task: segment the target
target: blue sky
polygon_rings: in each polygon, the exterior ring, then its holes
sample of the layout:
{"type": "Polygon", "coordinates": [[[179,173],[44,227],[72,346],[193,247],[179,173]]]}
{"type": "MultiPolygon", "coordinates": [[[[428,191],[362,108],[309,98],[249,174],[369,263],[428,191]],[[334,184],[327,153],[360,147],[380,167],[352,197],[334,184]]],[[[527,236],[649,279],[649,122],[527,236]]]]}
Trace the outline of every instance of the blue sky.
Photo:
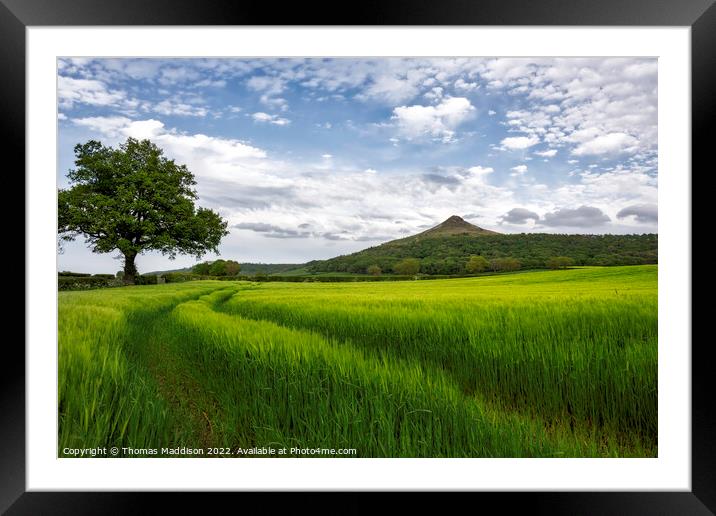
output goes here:
{"type": "MultiPolygon", "coordinates": [[[[69,58],[58,60],[59,188],[67,187],[66,174],[73,166],[73,145],[94,138],[114,147],[129,137],[152,139],[170,157],[187,165],[197,178],[198,204],[218,211],[229,223],[230,235],[221,243],[221,257],[246,262],[296,263],[348,253],[424,230],[455,214],[479,226],[505,233],[656,233],[657,225],[657,59],[583,58],[159,59],[103,59],[69,58]]],[[[60,271],[114,272],[122,265],[113,255],[93,255],[80,239],[66,246],[58,258],[60,271]]],[[[187,266],[197,262],[192,256],[171,261],[155,252],[138,257],[139,272],[187,266]]]]}

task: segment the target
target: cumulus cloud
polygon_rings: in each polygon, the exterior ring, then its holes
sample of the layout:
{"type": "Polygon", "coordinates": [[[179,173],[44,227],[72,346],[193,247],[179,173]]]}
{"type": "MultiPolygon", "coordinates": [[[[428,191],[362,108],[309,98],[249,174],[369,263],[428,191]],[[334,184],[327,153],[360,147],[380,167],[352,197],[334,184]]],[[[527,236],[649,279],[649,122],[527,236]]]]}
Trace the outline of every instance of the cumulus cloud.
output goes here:
{"type": "Polygon", "coordinates": [[[547,157],[550,158],[556,156],[556,155],[558,151],[555,149],[547,149],[549,150],[541,151],[536,151],[535,154],[543,157],[547,157]]]}
{"type": "Polygon", "coordinates": [[[102,82],[98,80],[72,78],[60,75],[58,78],[57,88],[59,105],[63,108],[71,108],[77,103],[98,106],[104,106],[119,105],[127,99],[126,92],[119,90],[111,90],[102,82]]]}
{"type": "Polygon", "coordinates": [[[510,120],[511,130],[529,136],[537,135],[551,145],[566,145],[576,155],[655,155],[657,140],[657,60],[652,58],[609,58],[605,59],[583,58],[500,58],[486,60],[480,68],[480,76],[487,81],[489,88],[506,90],[510,94],[524,99],[526,103],[519,118],[510,120]]]}
{"type": "Polygon", "coordinates": [[[263,112],[254,112],[251,116],[255,122],[262,123],[267,123],[280,126],[285,126],[290,124],[290,120],[285,118],[263,112]]]}
{"type": "Polygon", "coordinates": [[[594,137],[580,143],[571,153],[578,156],[626,153],[635,151],[638,147],[638,140],[629,134],[619,132],[606,134],[594,137]]]}
{"type": "Polygon", "coordinates": [[[393,111],[393,119],[396,123],[402,135],[408,138],[413,139],[426,136],[446,142],[454,140],[456,128],[474,115],[475,109],[467,98],[460,97],[444,98],[440,104],[432,106],[413,105],[396,107],[393,111]]]}
{"type": "Polygon", "coordinates": [[[140,139],[150,139],[169,152],[180,158],[189,160],[194,163],[207,161],[212,164],[233,163],[238,163],[244,160],[260,160],[267,157],[265,151],[239,140],[219,137],[214,137],[201,134],[184,134],[172,129],[168,130],[162,122],[154,119],[140,120],[132,120],[126,117],[85,117],[71,120],[74,124],[87,127],[100,133],[115,139],[123,139],[129,137],[140,139]]]}
{"type": "Polygon", "coordinates": [[[550,213],[546,213],[542,222],[545,226],[562,227],[569,227],[588,228],[600,226],[610,222],[611,219],[600,209],[596,207],[586,206],[583,205],[575,209],[563,208],[550,213]]]}
{"type": "Polygon", "coordinates": [[[503,139],[500,143],[504,148],[512,150],[520,150],[528,148],[539,143],[539,138],[532,136],[528,137],[522,136],[517,137],[508,137],[503,139]]]}
{"type": "Polygon", "coordinates": [[[528,169],[529,168],[525,165],[519,165],[517,166],[513,167],[509,170],[511,170],[514,172],[510,175],[517,176],[522,175],[526,173],[528,169]]]}
{"type": "Polygon", "coordinates": [[[203,117],[207,115],[208,111],[206,107],[193,105],[183,102],[176,102],[166,99],[154,105],[153,110],[158,114],[178,116],[184,116],[203,117]]]}
{"type": "MultiPolygon", "coordinates": [[[[440,91],[442,96],[461,96],[476,90],[486,83],[491,90],[502,90],[519,100],[524,115],[510,126],[514,136],[537,137],[551,145],[566,146],[567,153],[573,150],[579,155],[639,154],[656,152],[657,124],[657,60],[653,58],[396,58],[374,59],[208,59],[62,59],[57,62],[63,76],[74,81],[88,81],[82,88],[90,102],[108,106],[122,97],[123,92],[106,88],[108,81],[127,78],[157,81],[172,85],[222,87],[231,78],[240,78],[247,89],[260,95],[259,101],[269,109],[286,110],[288,101],[282,96],[289,88],[299,87],[311,91],[322,91],[325,98],[351,97],[370,102],[382,102],[392,106],[403,105],[415,98],[440,91]],[[589,131],[586,139],[574,138],[574,132],[589,131]],[[617,136],[621,133],[634,139],[617,136]]],[[[66,106],[79,99],[74,88],[61,83],[66,106]]],[[[496,116],[495,109],[487,114],[496,116]]]]}
{"type": "Polygon", "coordinates": [[[126,117],[120,116],[111,116],[107,117],[88,117],[71,120],[75,125],[86,127],[95,132],[101,133],[105,135],[114,137],[124,133],[132,123],[132,120],[126,117]]]}
{"type": "Polygon", "coordinates": [[[283,77],[260,75],[250,77],[246,83],[247,88],[261,93],[260,99],[260,103],[272,109],[278,109],[284,111],[288,110],[288,101],[279,95],[286,90],[286,81],[283,77]]]}
{"type": "Polygon", "coordinates": [[[468,82],[463,79],[464,78],[460,78],[454,83],[454,87],[459,90],[472,91],[480,87],[476,82],[468,82]]]}
{"type": "Polygon", "coordinates": [[[273,94],[279,94],[285,90],[285,81],[279,77],[262,75],[256,75],[249,78],[246,83],[247,87],[252,90],[273,94]]]}
{"type": "Polygon", "coordinates": [[[524,208],[513,208],[508,212],[501,217],[502,222],[521,225],[522,224],[526,224],[530,219],[536,222],[539,221],[540,217],[537,213],[524,208]]]}
{"type": "Polygon", "coordinates": [[[656,204],[643,204],[639,205],[634,205],[628,206],[620,210],[617,214],[617,218],[621,219],[633,216],[636,221],[642,223],[656,223],[658,220],[658,208],[656,204]]]}

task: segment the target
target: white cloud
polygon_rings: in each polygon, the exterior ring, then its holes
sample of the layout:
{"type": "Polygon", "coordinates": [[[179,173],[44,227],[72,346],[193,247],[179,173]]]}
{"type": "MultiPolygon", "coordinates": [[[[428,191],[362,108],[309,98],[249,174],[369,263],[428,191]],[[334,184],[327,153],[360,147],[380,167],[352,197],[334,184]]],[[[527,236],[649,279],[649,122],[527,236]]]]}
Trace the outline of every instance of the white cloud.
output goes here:
{"type": "Polygon", "coordinates": [[[611,133],[594,137],[594,138],[579,144],[571,153],[578,156],[589,155],[616,154],[635,151],[638,146],[638,140],[629,134],[621,133],[611,133]]]}
{"type": "Polygon", "coordinates": [[[443,93],[444,91],[442,87],[434,87],[433,89],[423,95],[426,99],[436,102],[442,99],[443,97],[443,93]]]}
{"type": "Polygon", "coordinates": [[[126,93],[118,90],[111,90],[102,82],[97,80],[81,79],[77,79],[60,75],[58,78],[58,98],[60,107],[65,108],[72,108],[75,103],[80,103],[98,106],[120,106],[126,98],[126,93]]]}
{"type": "Polygon", "coordinates": [[[330,154],[322,154],[321,157],[325,159],[331,159],[333,156],[330,154]]]}
{"type": "Polygon", "coordinates": [[[491,89],[505,89],[512,94],[521,97],[528,102],[523,109],[524,115],[510,125],[513,131],[521,132],[528,136],[536,135],[551,145],[565,145],[576,155],[626,155],[641,156],[647,159],[656,154],[657,136],[657,60],[652,58],[511,58],[487,60],[479,67],[481,78],[488,81],[491,89]]]}
{"type": "Polygon", "coordinates": [[[459,78],[454,84],[454,87],[459,90],[469,91],[473,91],[479,87],[476,82],[466,82],[463,78],[459,78]]]}
{"type": "Polygon", "coordinates": [[[489,110],[488,113],[489,116],[493,116],[497,114],[497,112],[493,110],[489,110]]]}
{"type": "Polygon", "coordinates": [[[536,151],[535,154],[543,157],[547,157],[550,158],[555,156],[559,152],[555,149],[547,149],[549,150],[541,151],[536,151]]]}
{"type": "Polygon", "coordinates": [[[391,76],[382,75],[373,78],[372,83],[369,84],[358,97],[363,100],[370,99],[377,99],[390,104],[394,104],[406,101],[415,97],[420,92],[417,84],[409,80],[391,76]]]}
{"type": "Polygon", "coordinates": [[[72,122],[77,125],[89,128],[92,131],[98,132],[111,137],[115,137],[122,134],[122,131],[128,127],[132,122],[129,118],[120,116],[114,116],[112,117],[88,117],[77,119],[73,119],[72,122]]]}
{"type": "Polygon", "coordinates": [[[247,88],[251,90],[257,91],[262,93],[259,100],[262,104],[272,109],[278,109],[284,111],[288,110],[288,100],[279,96],[286,88],[286,80],[280,77],[272,76],[251,76],[246,83],[247,88]]]}
{"type": "Polygon", "coordinates": [[[263,92],[270,95],[276,95],[282,93],[285,88],[285,82],[281,77],[265,76],[252,76],[247,80],[246,85],[251,90],[263,92]]]}
{"type": "Polygon", "coordinates": [[[469,168],[460,174],[463,184],[468,187],[482,187],[486,185],[486,179],[490,174],[494,173],[494,169],[492,167],[474,166],[469,168]]]}
{"type": "Polygon", "coordinates": [[[255,122],[264,123],[269,123],[275,125],[284,126],[290,124],[290,120],[280,117],[277,115],[268,114],[264,112],[255,112],[251,116],[255,122]]]}
{"type": "Polygon", "coordinates": [[[513,150],[519,150],[528,148],[539,143],[539,139],[533,136],[527,137],[521,136],[519,137],[509,137],[505,138],[500,142],[502,146],[508,149],[513,150]]]}
{"type": "Polygon", "coordinates": [[[509,169],[513,171],[513,176],[517,175],[517,176],[525,174],[529,168],[525,165],[519,165],[509,169]]]}
{"type": "Polygon", "coordinates": [[[273,97],[269,95],[265,94],[260,97],[259,101],[264,105],[272,109],[277,109],[283,111],[287,111],[289,106],[288,101],[281,97],[273,97]]]}
{"type": "Polygon", "coordinates": [[[196,106],[182,102],[176,102],[166,99],[153,106],[153,110],[157,113],[165,115],[182,116],[203,117],[207,115],[208,111],[205,107],[200,106],[196,106]]]}
{"type": "Polygon", "coordinates": [[[213,164],[239,162],[245,160],[266,159],[266,153],[262,150],[235,139],[212,137],[202,134],[182,134],[175,130],[167,130],[162,122],[154,119],[140,120],[133,121],[125,117],[88,117],[71,120],[77,125],[85,127],[109,137],[114,140],[130,137],[138,139],[150,139],[173,155],[187,159],[194,163],[207,161],[213,164]]]}
{"type": "Polygon", "coordinates": [[[393,119],[397,124],[401,134],[410,139],[426,136],[448,142],[453,140],[458,126],[473,116],[475,109],[467,98],[451,97],[442,100],[440,104],[433,106],[427,106],[417,105],[396,107],[393,111],[393,119]]]}

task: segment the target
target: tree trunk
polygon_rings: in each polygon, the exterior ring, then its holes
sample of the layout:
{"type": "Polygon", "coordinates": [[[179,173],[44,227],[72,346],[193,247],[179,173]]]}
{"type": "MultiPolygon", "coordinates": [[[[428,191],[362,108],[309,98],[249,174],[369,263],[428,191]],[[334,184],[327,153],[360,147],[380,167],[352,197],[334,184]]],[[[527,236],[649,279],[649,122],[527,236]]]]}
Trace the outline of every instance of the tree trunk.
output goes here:
{"type": "Polygon", "coordinates": [[[135,279],[137,275],[137,270],[135,265],[135,261],[136,253],[126,253],[124,256],[124,276],[123,280],[125,285],[131,285],[135,284],[135,279]]]}

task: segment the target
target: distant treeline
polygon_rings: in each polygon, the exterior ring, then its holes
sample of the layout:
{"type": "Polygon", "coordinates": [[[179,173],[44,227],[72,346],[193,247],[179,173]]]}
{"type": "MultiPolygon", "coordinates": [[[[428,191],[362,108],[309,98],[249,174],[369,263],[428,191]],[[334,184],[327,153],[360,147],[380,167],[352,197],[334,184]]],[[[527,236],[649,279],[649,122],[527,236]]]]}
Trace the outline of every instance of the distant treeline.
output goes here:
{"type": "MultiPolygon", "coordinates": [[[[58,273],[58,290],[62,291],[67,290],[85,290],[99,288],[115,287],[124,286],[123,275],[121,271],[115,274],[96,274],[62,271],[58,273]]],[[[151,275],[138,275],[135,280],[137,285],[149,285],[158,283],[158,277],[151,275]]]]}
{"type": "Polygon", "coordinates": [[[366,273],[369,267],[377,266],[384,272],[394,271],[398,262],[407,258],[417,258],[420,262],[419,273],[433,275],[453,275],[465,273],[467,261],[474,255],[482,256],[491,261],[502,258],[518,259],[521,269],[545,268],[550,260],[557,256],[571,258],[574,265],[606,266],[656,264],[658,257],[658,234],[630,235],[572,235],[550,234],[512,234],[508,235],[488,235],[482,236],[456,235],[428,238],[415,238],[391,242],[356,253],[321,261],[313,261],[306,264],[306,269],[313,273],[328,272],[366,273]]]}
{"type": "Polygon", "coordinates": [[[254,274],[258,273],[269,274],[273,274],[280,273],[300,267],[303,264],[277,264],[255,263],[241,263],[241,273],[246,274],[254,274]]]}

